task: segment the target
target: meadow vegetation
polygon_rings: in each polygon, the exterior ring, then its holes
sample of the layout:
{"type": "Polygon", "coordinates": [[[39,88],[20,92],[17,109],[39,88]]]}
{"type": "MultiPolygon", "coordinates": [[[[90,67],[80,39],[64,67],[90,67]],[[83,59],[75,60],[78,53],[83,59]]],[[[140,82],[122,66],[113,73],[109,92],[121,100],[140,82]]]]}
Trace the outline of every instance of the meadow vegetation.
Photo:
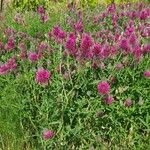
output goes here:
{"type": "Polygon", "coordinates": [[[30,11],[16,12],[16,10],[9,8],[3,12],[3,22],[0,23],[0,64],[0,148],[3,150],[58,150],[94,150],[106,150],[110,149],[119,150],[139,150],[150,149],[150,3],[138,3],[112,4],[105,7],[102,4],[91,8],[89,7],[78,9],[70,5],[61,9],[59,5],[52,9],[46,9],[41,5],[34,11],[30,11]]]}

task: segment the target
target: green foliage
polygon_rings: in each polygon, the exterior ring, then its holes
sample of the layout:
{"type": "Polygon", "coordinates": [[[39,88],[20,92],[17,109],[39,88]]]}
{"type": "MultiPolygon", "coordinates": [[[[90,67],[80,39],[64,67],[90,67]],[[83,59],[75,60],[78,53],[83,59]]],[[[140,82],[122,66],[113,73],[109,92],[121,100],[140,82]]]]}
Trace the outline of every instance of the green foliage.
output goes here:
{"type": "MultiPolygon", "coordinates": [[[[13,0],[13,7],[18,9],[19,10],[36,10],[39,5],[43,5],[44,7],[48,9],[59,3],[61,4],[61,8],[63,4],[67,5],[67,1],[65,0],[13,0]]],[[[131,2],[138,2],[138,0],[129,0],[131,1],[127,0],[79,0],[79,3],[77,5],[80,7],[88,7],[93,8],[97,6],[99,4],[109,4],[114,3],[114,2],[118,4],[122,3],[131,2]]],[[[150,0],[144,0],[142,1],[149,2],[150,0]]],[[[74,1],[71,2],[74,3],[74,1]]]]}
{"type": "Polygon", "coordinates": [[[25,10],[23,9],[30,10],[35,10],[40,3],[40,0],[14,0],[13,3],[13,7],[18,8],[20,10],[25,10]]]}
{"type": "Polygon", "coordinates": [[[88,6],[92,8],[93,8],[97,5],[99,1],[97,0],[81,0],[79,1],[80,5],[80,6],[84,7],[88,6]]]}
{"type": "Polygon", "coordinates": [[[61,8],[58,9],[58,5],[60,7],[59,4],[61,4],[61,7],[65,7],[64,6],[65,1],[61,0],[56,0],[58,1],[52,0],[53,1],[49,0],[13,0],[12,4],[14,8],[20,11],[27,10],[32,10],[36,11],[38,6],[41,5],[45,7],[45,8],[49,10],[50,9],[52,9],[52,11],[56,9],[60,10],[59,9],[61,8]]]}

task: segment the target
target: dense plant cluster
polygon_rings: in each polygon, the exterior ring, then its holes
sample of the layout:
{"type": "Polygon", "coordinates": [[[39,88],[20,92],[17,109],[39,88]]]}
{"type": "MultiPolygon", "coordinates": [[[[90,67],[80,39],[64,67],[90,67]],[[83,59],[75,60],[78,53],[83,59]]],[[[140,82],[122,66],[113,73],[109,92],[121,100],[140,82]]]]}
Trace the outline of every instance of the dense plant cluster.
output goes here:
{"type": "MultiPolygon", "coordinates": [[[[118,4],[123,3],[128,3],[128,2],[132,3],[139,2],[138,0],[13,0],[12,5],[13,3],[13,7],[18,9],[21,10],[36,10],[36,9],[39,5],[43,5],[44,7],[48,9],[50,8],[53,3],[53,5],[57,5],[57,3],[59,3],[62,5],[60,6],[65,5],[78,5],[80,7],[87,7],[87,6],[91,8],[93,8],[99,4],[108,4],[106,5],[114,3],[118,4]]],[[[141,0],[144,2],[150,2],[150,0],[141,0]]]]}
{"type": "Polygon", "coordinates": [[[8,26],[1,37],[0,44],[0,87],[1,115],[2,140],[1,144],[4,149],[9,145],[8,139],[13,139],[13,135],[20,140],[19,144],[26,149],[83,149],[96,148],[100,149],[117,148],[134,149],[138,147],[140,149],[149,148],[150,142],[150,120],[149,116],[150,108],[150,89],[149,85],[150,81],[150,8],[146,5],[139,3],[133,5],[129,3],[118,7],[113,3],[104,10],[100,8],[96,8],[94,12],[77,10],[74,7],[70,6],[59,23],[54,24],[48,31],[44,32],[48,25],[52,20],[43,6],[39,6],[36,13],[30,13],[31,21],[37,21],[39,26],[42,26],[41,31],[35,29],[35,26],[31,26],[31,30],[35,30],[35,34],[30,33],[23,28],[28,28],[27,20],[24,15],[18,13],[12,18],[14,26],[8,26]]]}

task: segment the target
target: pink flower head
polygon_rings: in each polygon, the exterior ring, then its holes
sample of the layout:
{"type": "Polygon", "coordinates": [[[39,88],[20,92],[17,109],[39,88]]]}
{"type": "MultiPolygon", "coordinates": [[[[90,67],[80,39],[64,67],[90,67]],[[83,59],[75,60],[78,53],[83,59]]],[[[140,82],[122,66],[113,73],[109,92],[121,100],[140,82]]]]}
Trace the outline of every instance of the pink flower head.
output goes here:
{"type": "Polygon", "coordinates": [[[128,25],[129,23],[128,30],[130,30],[130,32],[133,32],[135,30],[134,25],[134,21],[132,20],[133,19],[129,20],[129,21],[128,25]]]}
{"type": "Polygon", "coordinates": [[[76,38],[73,32],[70,32],[68,38],[71,38],[76,39],[76,38]]]}
{"type": "Polygon", "coordinates": [[[144,74],[145,77],[150,78],[150,71],[145,71],[144,74]]]}
{"type": "Polygon", "coordinates": [[[65,39],[66,35],[67,34],[63,31],[60,31],[58,35],[58,38],[63,39],[65,39]]]}
{"type": "Polygon", "coordinates": [[[101,95],[105,95],[109,93],[110,91],[110,86],[108,82],[107,81],[103,81],[99,83],[98,84],[98,91],[101,95]]]}
{"type": "Polygon", "coordinates": [[[135,34],[134,33],[130,35],[129,40],[131,44],[135,44],[137,38],[135,34]]]}
{"type": "Polygon", "coordinates": [[[55,134],[54,133],[54,132],[50,130],[46,130],[43,132],[43,136],[44,140],[47,140],[53,138],[55,134]]]}
{"type": "Polygon", "coordinates": [[[21,14],[17,13],[14,17],[14,21],[17,23],[21,23],[22,22],[22,18],[21,14]]]}
{"type": "Polygon", "coordinates": [[[135,11],[131,11],[130,14],[130,18],[133,19],[138,16],[137,12],[135,11]]]}
{"type": "Polygon", "coordinates": [[[112,15],[112,19],[113,21],[117,21],[118,19],[118,17],[116,13],[112,15]]]}
{"type": "Polygon", "coordinates": [[[132,104],[132,100],[131,99],[127,99],[124,103],[124,104],[126,107],[130,107],[132,104]]]}
{"type": "Polygon", "coordinates": [[[76,46],[76,42],[75,39],[71,38],[68,38],[66,42],[65,48],[72,51],[73,50],[74,50],[76,46]]]}
{"type": "Polygon", "coordinates": [[[127,39],[122,39],[120,43],[120,49],[121,47],[124,51],[125,50],[126,53],[130,51],[130,47],[129,42],[127,39]]]}
{"type": "Polygon", "coordinates": [[[150,52],[150,44],[145,44],[143,48],[143,52],[145,53],[150,52]]]}
{"type": "Polygon", "coordinates": [[[114,36],[114,40],[117,41],[119,40],[121,36],[119,31],[117,29],[114,36]]]}
{"type": "Polygon", "coordinates": [[[111,56],[113,56],[117,54],[117,46],[116,45],[112,45],[111,50],[111,56]]]}
{"type": "Polygon", "coordinates": [[[81,57],[91,59],[93,56],[93,52],[91,48],[93,44],[93,39],[90,34],[84,34],[82,37],[81,43],[80,46],[81,57]]]}
{"type": "Polygon", "coordinates": [[[13,38],[10,38],[7,43],[5,47],[5,49],[9,50],[9,51],[15,48],[15,42],[13,38]]]}
{"type": "Polygon", "coordinates": [[[116,64],[116,69],[119,70],[120,70],[124,67],[122,63],[118,63],[120,64],[116,64]]]}
{"type": "Polygon", "coordinates": [[[93,69],[97,69],[98,66],[97,66],[96,62],[93,62],[92,67],[93,69]]]}
{"type": "Polygon", "coordinates": [[[75,30],[79,32],[83,32],[83,26],[82,19],[81,19],[75,24],[74,25],[75,30]]]}
{"type": "Polygon", "coordinates": [[[44,14],[42,14],[40,18],[43,23],[46,23],[47,22],[49,18],[48,19],[48,15],[44,14]]]}
{"type": "Polygon", "coordinates": [[[21,50],[19,56],[21,60],[24,60],[26,57],[26,51],[25,50],[21,50]]]}
{"type": "Polygon", "coordinates": [[[38,69],[36,73],[36,79],[37,83],[38,83],[42,85],[47,85],[50,78],[50,74],[48,70],[42,69],[38,69]]]}
{"type": "Polygon", "coordinates": [[[134,25],[130,25],[132,26],[128,26],[125,31],[125,33],[127,37],[131,35],[135,30],[134,25]]]}
{"type": "Polygon", "coordinates": [[[11,70],[15,70],[17,66],[16,61],[16,56],[11,57],[7,62],[7,65],[10,71],[11,70]]]}
{"type": "Polygon", "coordinates": [[[76,40],[75,36],[70,33],[65,45],[65,47],[68,51],[69,49],[69,53],[74,56],[75,56],[77,52],[76,45],[76,40]]]}
{"type": "Polygon", "coordinates": [[[101,49],[101,45],[99,44],[94,44],[93,49],[93,53],[95,56],[99,56],[101,49]]]}
{"type": "Polygon", "coordinates": [[[58,26],[54,26],[56,27],[53,27],[52,34],[53,32],[53,35],[57,37],[61,30],[62,29],[58,26]]]}
{"type": "Polygon", "coordinates": [[[52,38],[52,31],[50,31],[47,33],[49,38],[52,38]]]}
{"type": "Polygon", "coordinates": [[[7,28],[5,31],[5,35],[8,37],[10,37],[14,35],[15,31],[13,28],[7,28]]]}
{"type": "Polygon", "coordinates": [[[100,19],[96,16],[94,16],[93,21],[94,19],[94,24],[97,24],[99,20],[100,19]]]}
{"type": "Polygon", "coordinates": [[[113,103],[113,99],[114,100],[112,95],[110,95],[106,97],[104,101],[105,103],[106,104],[111,105],[113,103]]]}
{"type": "Polygon", "coordinates": [[[148,15],[146,11],[144,10],[142,11],[141,11],[140,15],[140,19],[143,20],[147,19],[148,15]]]}
{"type": "Polygon", "coordinates": [[[38,59],[38,54],[34,52],[30,52],[29,55],[29,60],[32,62],[36,62],[38,59]]]}
{"type": "Polygon", "coordinates": [[[100,18],[105,19],[103,18],[107,17],[108,13],[106,12],[102,12],[100,16],[100,18]]]}
{"type": "Polygon", "coordinates": [[[38,51],[42,51],[47,48],[47,44],[43,42],[41,42],[38,47],[38,51]]]}
{"type": "Polygon", "coordinates": [[[81,43],[80,47],[82,51],[86,51],[93,45],[93,41],[92,37],[88,34],[84,34],[86,35],[83,35],[81,42],[81,43]]]}
{"type": "Polygon", "coordinates": [[[138,9],[141,10],[142,10],[144,6],[142,2],[141,1],[138,5],[138,9]]]}
{"type": "Polygon", "coordinates": [[[27,49],[26,48],[25,43],[22,42],[18,44],[18,48],[23,51],[27,49]]]}
{"type": "Polygon", "coordinates": [[[77,13],[77,15],[80,19],[82,16],[82,11],[79,10],[77,13]]]}
{"type": "Polygon", "coordinates": [[[120,14],[121,17],[125,16],[125,12],[123,10],[120,14]]]}
{"type": "Polygon", "coordinates": [[[18,32],[18,37],[19,35],[22,39],[23,38],[27,37],[27,33],[23,32],[18,32]]]}
{"type": "Polygon", "coordinates": [[[110,55],[110,51],[111,53],[110,49],[111,51],[110,46],[108,43],[105,43],[102,48],[100,53],[100,57],[104,59],[108,58],[110,55]]]}
{"type": "Polygon", "coordinates": [[[112,3],[114,4],[112,4],[109,6],[107,11],[110,13],[114,13],[116,10],[116,4],[112,3]]]}
{"type": "Polygon", "coordinates": [[[9,68],[7,64],[2,64],[4,65],[0,65],[0,75],[4,75],[8,73],[9,69],[9,68]]]}
{"type": "Polygon", "coordinates": [[[94,51],[90,50],[89,51],[88,50],[84,56],[88,59],[92,59],[93,57],[93,52],[94,51]]]}
{"type": "Polygon", "coordinates": [[[45,12],[45,10],[43,6],[39,6],[37,10],[39,14],[44,14],[45,12]]]}
{"type": "Polygon", "coordinates": [[[133,56],[134,56],[136,60],[140,61],[141,57],[142,59],[142,54],[141,47],[139,43],[136,43],[134,47],[133,48],[133,56]]]}

